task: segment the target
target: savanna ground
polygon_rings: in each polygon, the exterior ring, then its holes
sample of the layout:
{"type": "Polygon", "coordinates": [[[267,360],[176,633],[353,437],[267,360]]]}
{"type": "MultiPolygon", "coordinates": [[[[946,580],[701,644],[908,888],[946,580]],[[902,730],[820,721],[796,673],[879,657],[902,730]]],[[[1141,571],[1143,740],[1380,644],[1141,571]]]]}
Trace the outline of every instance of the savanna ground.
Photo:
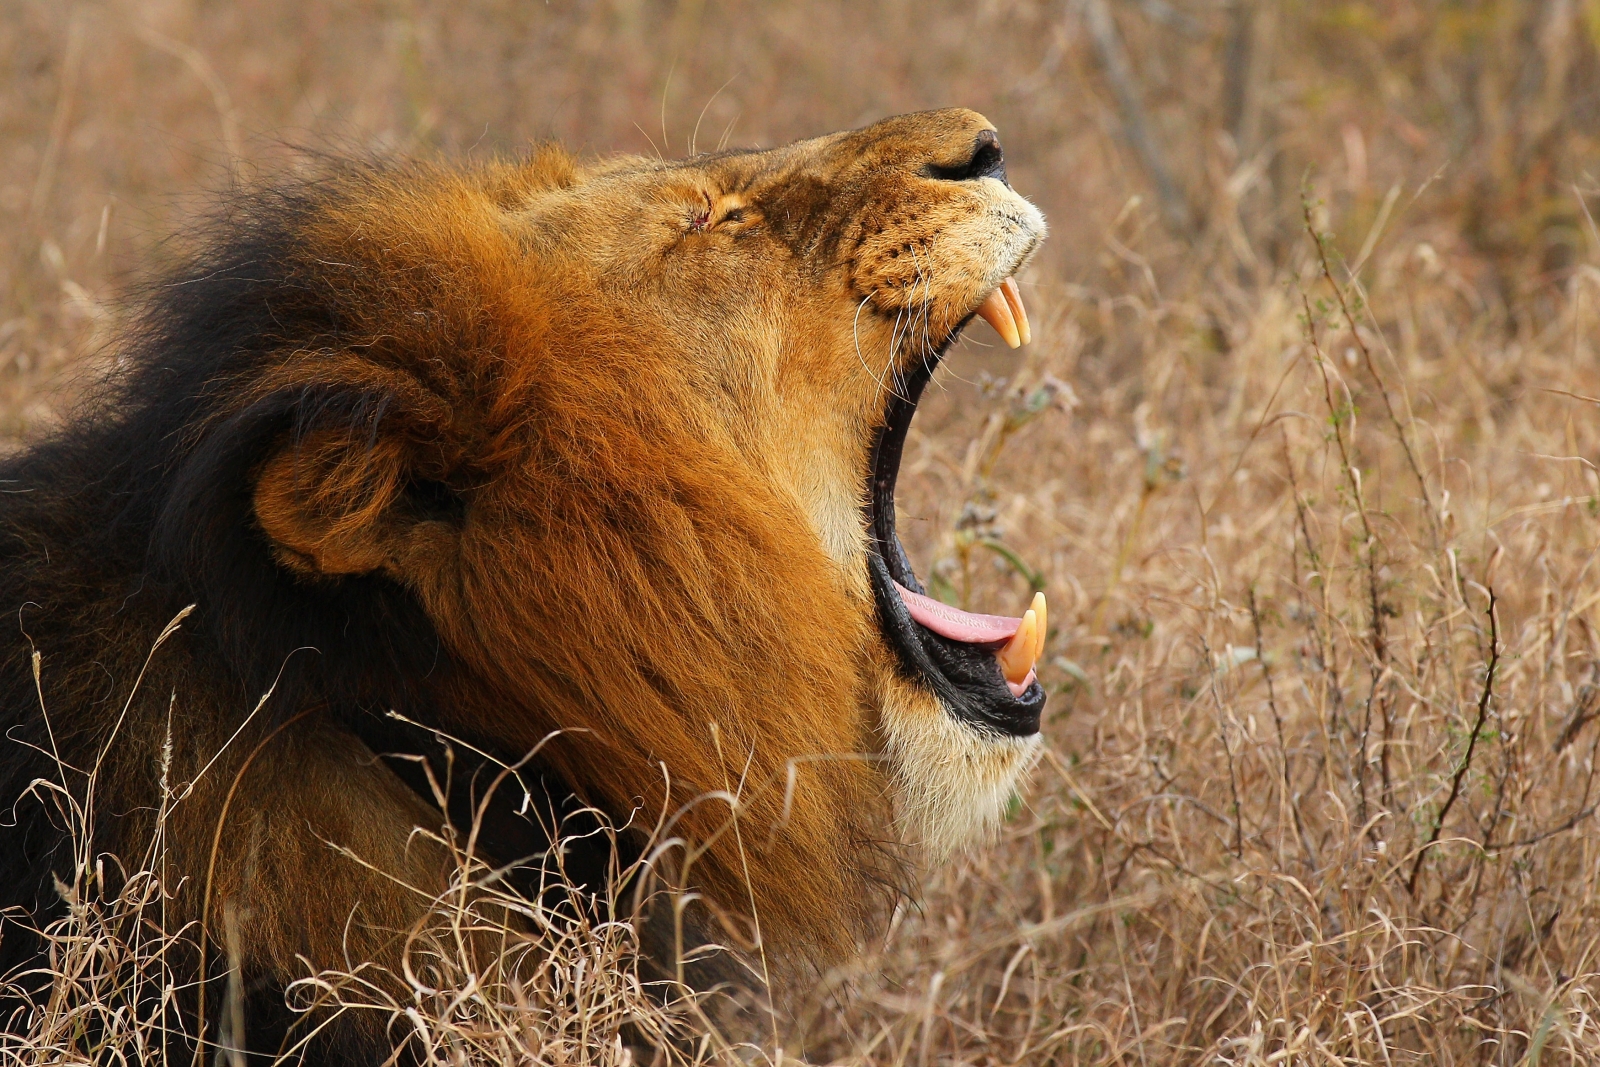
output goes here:
{"type": "MultiPolygon", "coordinates": [[[[1600,229],[1600,4],[1594,0],[1299,2],[1287,0],[923,0],[919,2],[268,0],[8,0],[0,15],[0,432],[10,447],[62,411],[80,374],[111,357],[119,288],[154,261],[208,188],[296,164],[300,149],[466,155],[513,151],[546,136],[599,152],[774,143],[913,109],[962,103],[998,122],[1015,186],[1045,209],[1054,234],[1024,283],[1038,341],[1017,357],[974,337],[963,344],[912,432],[901,489],[901,527],[914,560],[945,598],[1009,614],[1038,583],[1052,602],[1045,756],[998,839],[934,873],[857,970],[820,992],[807,1058],[869,1064],[1550,1064],[1600,1061],[1600,565],[1600,229]]],[[[657,1027],[693,1027],[692,1012],[651,1008],[628,978],[626,926],[568,939],[526,985],[419,991],[402,1026],[426,1031],[439,1062],[618,1063],[641,1057],[657,1027]]],[[[153,1033],[116,1009],[160,937],[126,920],[158,910],[151,883],[103,903],[80,878],[79,908],[61,934],[54,1013],[0,1042],[5,1062],[112,1062],[153,1033]]],[[[656,1056],[754,1062],[780,1053],[680,1038],[656,1056]]]]}

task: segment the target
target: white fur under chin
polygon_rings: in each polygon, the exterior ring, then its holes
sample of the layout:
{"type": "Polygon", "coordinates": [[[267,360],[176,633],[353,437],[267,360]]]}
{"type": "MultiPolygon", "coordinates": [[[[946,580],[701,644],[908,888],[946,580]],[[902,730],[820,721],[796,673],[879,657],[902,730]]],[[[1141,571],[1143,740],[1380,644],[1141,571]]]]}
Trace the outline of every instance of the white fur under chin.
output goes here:
{"type": "Polygon", "coordinates": [[[899,816],[905,832],[936,856],[945,856],[994,832],[1021,777],[1039,756],[1040,737],[1016,738],[984,733],[962,723],[946,712],[932,694],[899,682],[886,686],[881,705],[886,750],[899,791],[899,816]]]}

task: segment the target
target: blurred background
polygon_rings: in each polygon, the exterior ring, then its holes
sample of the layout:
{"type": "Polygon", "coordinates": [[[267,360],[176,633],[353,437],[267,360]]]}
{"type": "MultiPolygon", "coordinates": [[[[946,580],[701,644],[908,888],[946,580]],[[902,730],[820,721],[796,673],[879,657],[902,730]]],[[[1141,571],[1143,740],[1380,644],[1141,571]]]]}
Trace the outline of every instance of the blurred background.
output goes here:
{"type": "MultiPolygon", "coordinates": [[[[356,153],[514,154],[547,137],[590,152],[682,153],[724,145],[771,145],[916,109],[963,104],[1000,126],[1014,185],[1042,206],[1054,230],[1034,278],[1077,306],[1190,292],[1215,312],[1215,345],[1227,350],[1226,310],[1281,274],[1300,234],[1303,191],[1320,203],[1353,258],[1377,221],[1428,237],[1418,269],[1449,269],[1469,303],[1493,302],[1512,331],[1538,321],[1542,297],[1568,283],[1590,238],[1581,214],[1600,132],[1600,5],[1590,0],[1061,0],[882,0],[680,0],[456,0],[9,0],[0,10],[0,360],[8,392],[82,351],[115,283],[161,254],[161,238],[181,226],[197,192],[292,163],[294,148],[356,153]]],[[[1111,373],[1136,356],[1104,336],[1085,351],[1085,372],[1111,373]]],[[[28,416],[11,411],[0,428],[14,435],[28,416]]]]}
{"type": "Polygon", "coordinates": [[[775,144],[917,109],[962,104],[998,124],[1013,186],[1044,208],[1053,233],[1023,281],[1037,342],[1014,354],[971,329],[912,428],[901,482],[900,531],[935,594],[974,609],[1016,613],[1035,587],[1051,597],[1044,758],[997,841],[937,870],[856,972],[826,986],[812,1053],[870,1063],[1524,1064],[1600,1062],[1600,787],[1600,427],[1595,301],[1600,254],[1600,0],[207,0],[4,0],[0,5],[0,446],[50,425],[87,371],[113,363],[121,292],[173,255],[209,192],[309,165],[318,154],[491,156],[554,137],[586,153],[660,153],[775,144]]]}

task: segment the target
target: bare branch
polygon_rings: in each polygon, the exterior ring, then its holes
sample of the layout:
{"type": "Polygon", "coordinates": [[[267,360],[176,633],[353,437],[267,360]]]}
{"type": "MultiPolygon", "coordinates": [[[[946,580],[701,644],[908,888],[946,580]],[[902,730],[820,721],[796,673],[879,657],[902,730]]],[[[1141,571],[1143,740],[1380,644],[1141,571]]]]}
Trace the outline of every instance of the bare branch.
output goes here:
{"type": "Polygon", "coordinates": [[[1119,33],[1105,0],[1082,0],[1083,16],[1097,56],[1106,74],[1116,100],[1124,134],[1155,188],[1165,223],[1176,235],[1188,237],[1192,230],[1192,216],[1187,202],[1172,174],[1164,155],[1149,128],[1138,83],[1119,33]]]}
{"type": "Polygon", "coordinates": [[[1408,892],[1415,897],[1419,873],[1427,853],[1438,841],[1448,816],[1459,796],[1464,778],[1470,768],[1477,743],[1485,724],[1500,656],[1496,607],[1498,602],[1495,593],[1490,588],[1487,612],[1490,626],[1490,647],[1484,682],[1477,705],[1477,713],[1464,755],[1453,776],[1450,792],[1439,814],[1428,840],[1417,853],[1408,882],[1408,892]]]}

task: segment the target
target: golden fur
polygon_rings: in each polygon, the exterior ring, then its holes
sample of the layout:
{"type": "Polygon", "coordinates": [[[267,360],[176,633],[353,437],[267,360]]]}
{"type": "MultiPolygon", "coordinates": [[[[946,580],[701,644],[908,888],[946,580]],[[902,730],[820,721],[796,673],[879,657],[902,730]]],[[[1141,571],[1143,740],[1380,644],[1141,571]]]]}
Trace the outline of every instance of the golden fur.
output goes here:
{"type": "MultiPolygon", "coordinates": [[[[929,690],[897,669],[876,624],[862,516],[869,448],[899,374],[945,342],[993,287],[1020,267],[1044,232],[1038,212],[999,181],[941,181],[928,168],[959,167],[988,122],[969,111],[918,114],[773,150],[668,162],[628,157],[585,164],[550,146],[521,163],[344,171],[294,195],[291,209],[241,208],[270,219],[200,255],[190,273],[267,279],[224,295],[258,305],[249,335],[192,380],[198,400],[167,434],[177,452],[161,462],[148,536],[183,542],[179,565],[152,575],[149,619],[193,599],[193,662],[160,679],[209,723],[180,742],[177,775],[191,775],[239,723],[255,675],[218,676],[252,646],[251,591],[208,562],[216,546],[260,542],[286,598],[405,595],[431,629],[443,667],[412,666],[403,693],[410,714],[515,759],[560,730],[542,758],[586,803],[645,825],[684,807],[675,830],[708,846],[686,877],[724,912],[755,917],[772,958],[791,967],[837,960],[869,929],[897,863],[885,828],[945,850],[996,818],[1035,742],[991,737],[953,719],[929,690]],[[225,470],[240,471],[241,526],[226,517],[225,470]],[[206,650],[208,616],[236,618],[206,650]]],[[[405,888],[328,854],[330,841],[421,888],[442,886],[444,856],[411,834],[439,817],[346,727],[343,708],[402,699],[330,680],[289,693],[296,705],[260,715],[180,813],[173,846],[183,873],[200,880],[218,840],[212,898],[253,915],[242,948],[253,970],[283,980],[342,960],[348,944],[379,957],[421,905],[405,888]]],[[[117,776],[124,801],[149,800],[148,762],[160,739],[165,690],[135,703],[117,776]]],[[[137,349],[148,366],[206,327],[208,311],[166,307],[164,293],[137,349]]],[[[147,647],[153,622],[98,630],[125,650],[147,647]]],[[[407,635],[342,636],[378,660],[407,635]]],[[[65,592],[45,607],[87,621],[101,617],[65,592]]],[[[22,558],[30,519],[9,518],[22,558]]],[[[13,574],[11,609],[32,592],[13,574]]]]}

